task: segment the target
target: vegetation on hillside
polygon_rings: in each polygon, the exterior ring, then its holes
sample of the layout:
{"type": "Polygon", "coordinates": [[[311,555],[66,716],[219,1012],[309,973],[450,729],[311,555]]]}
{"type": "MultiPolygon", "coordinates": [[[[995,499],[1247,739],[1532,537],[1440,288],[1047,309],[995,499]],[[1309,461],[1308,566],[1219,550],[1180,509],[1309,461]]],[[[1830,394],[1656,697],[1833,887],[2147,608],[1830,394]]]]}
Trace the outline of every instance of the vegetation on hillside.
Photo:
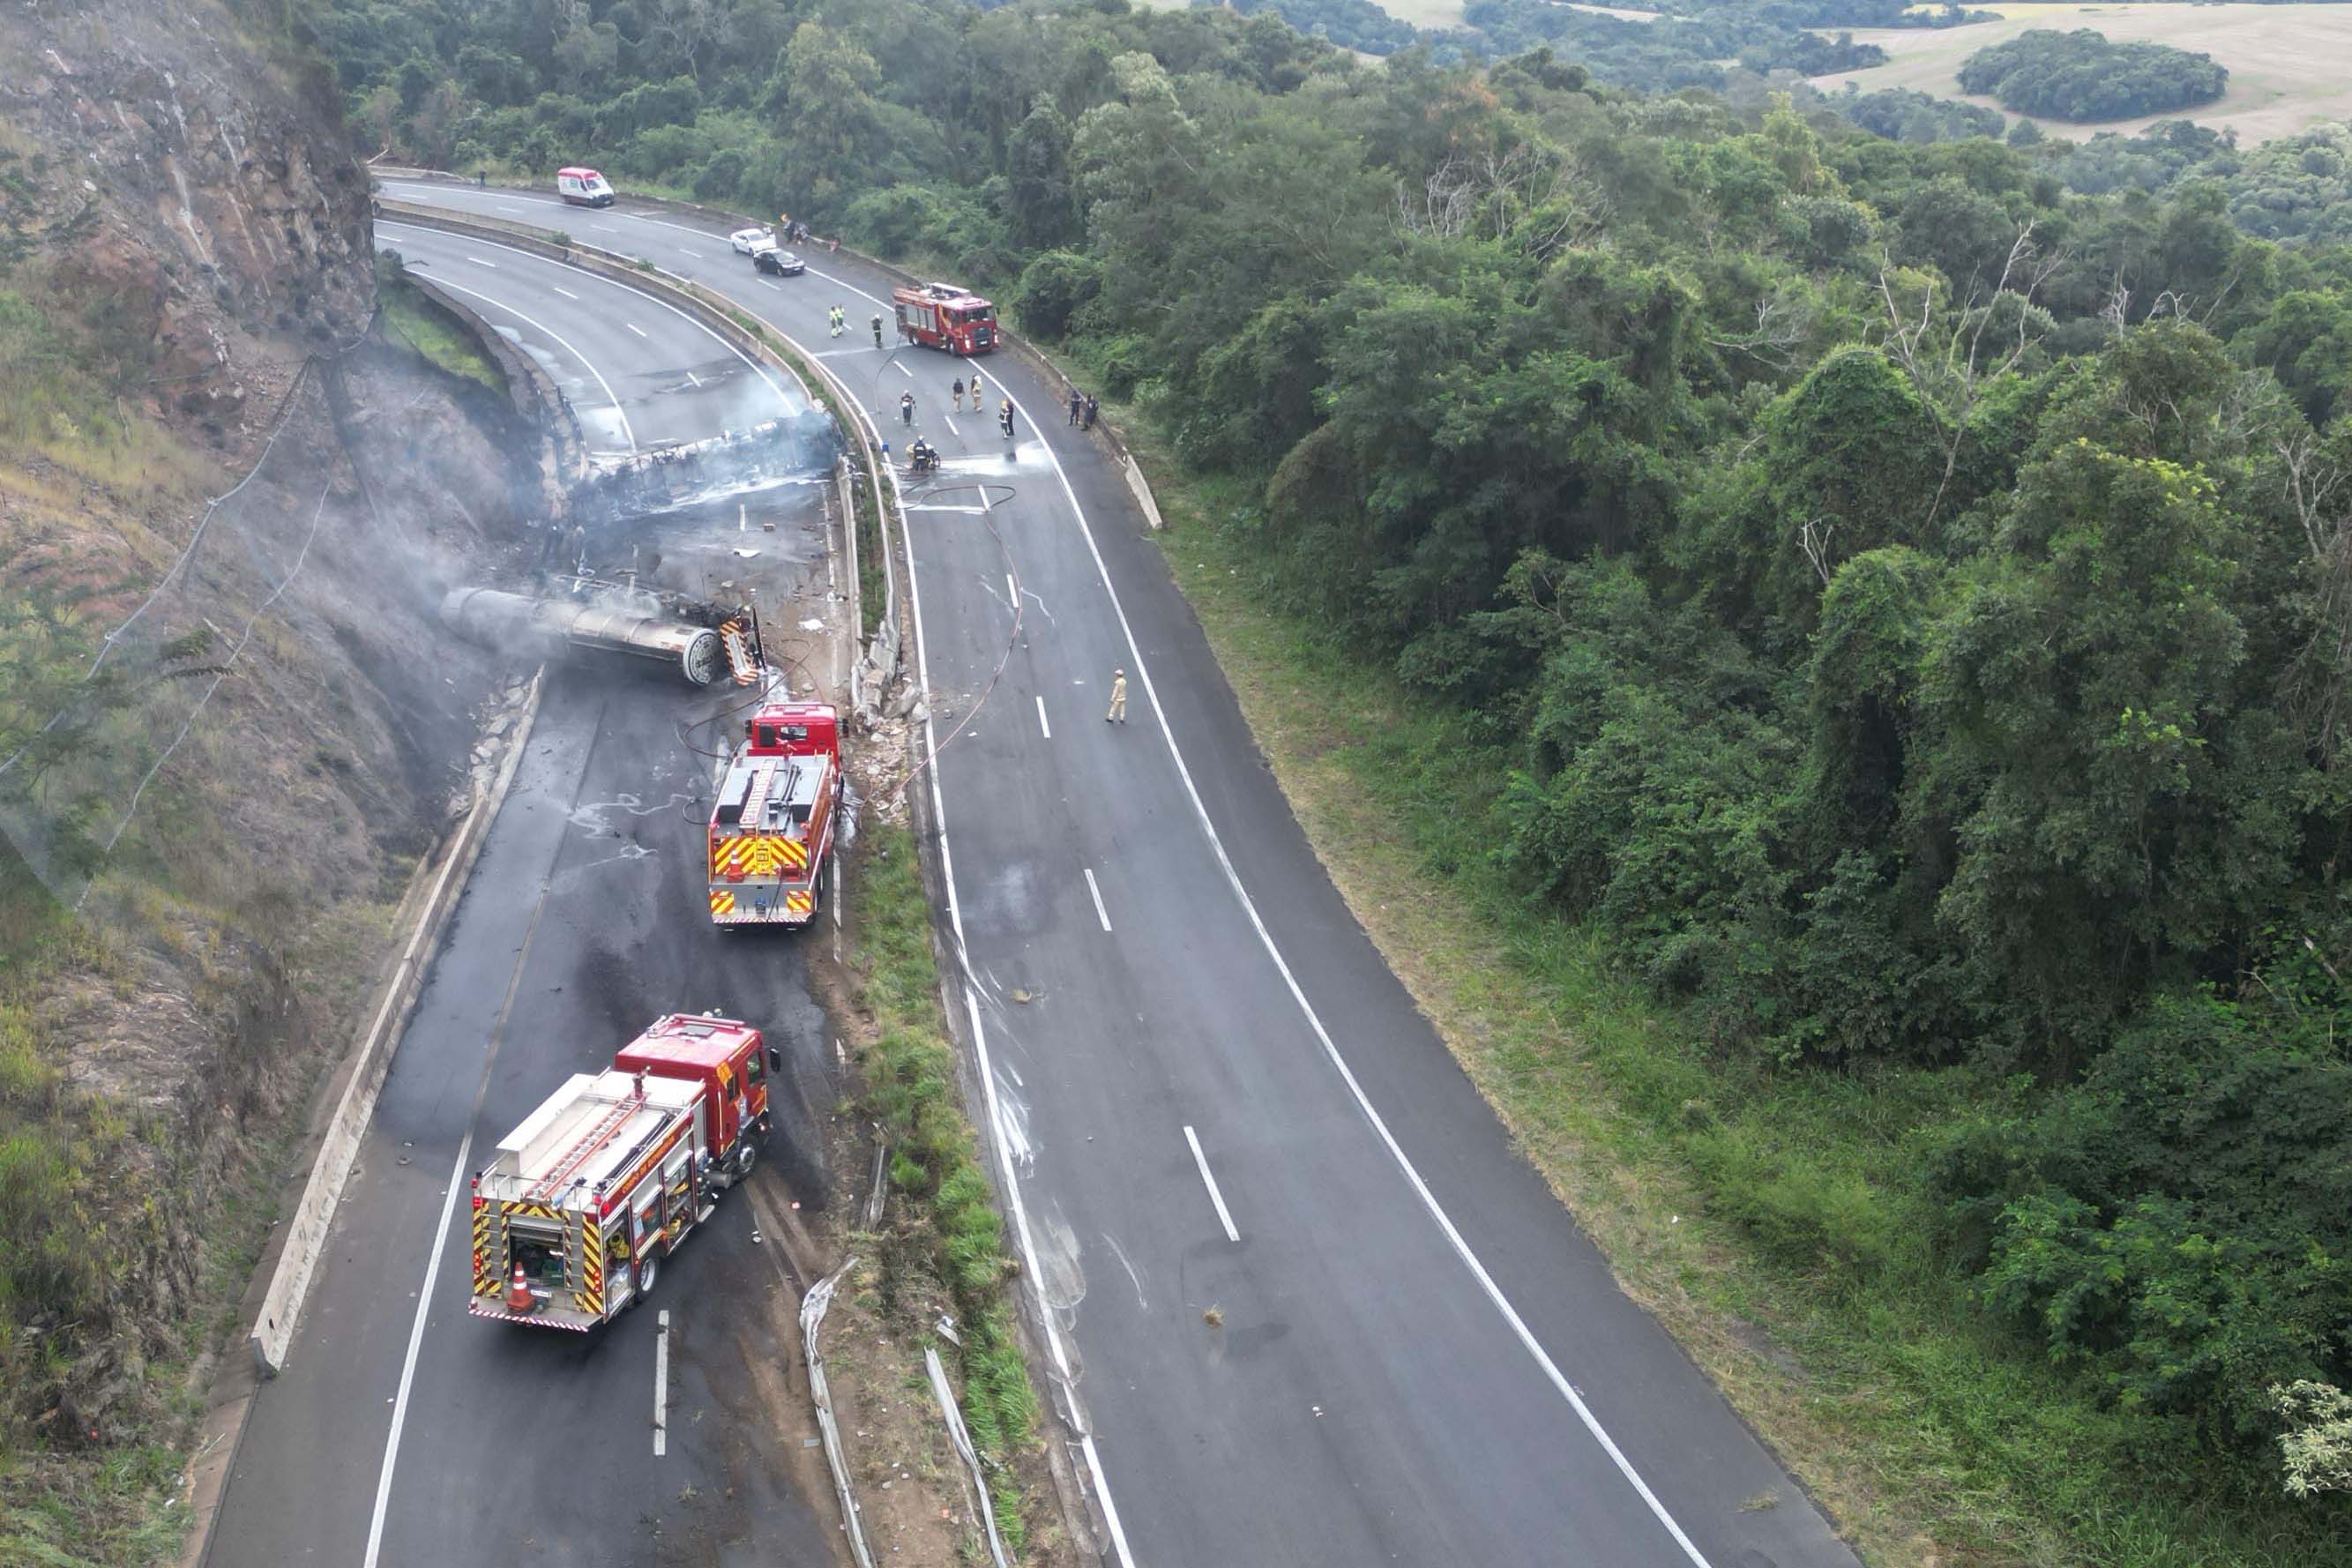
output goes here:
{"type": "Polygon", "coordinates": [[[2088,28],[2064,32],[2036,28],[1974,53],[1961,65],[1958,80],[1964,92],[1990,95],[2013,111],[2077,121],[2110,121],[2168,112],[2212,101],[2222,95],[2229,72],[2209,56],[2147,41],[2116,43],[2088,28]]]}
{"type": "Polygon", "coordinates": [[[2043,1364],[2033,1396],[2128,1428],[2074,1500],[2158,1492],[2186,1519],[2247,1517],[2296,1551],[2352,1551],[2352,1521],[2284,1500],[2287,1460],[2326,1451],[2327,1388],[2352,1383],[2352,914],[2339,873],[2352,834],[2352,259],[2315,234],[2291,249],[2239,232],[2236,184],[2165,174],[2158,200],[2127,169],[2212,161],[2168,132],[2099,152],[2119,195],[2070,194],[2056,149],[1889,142],[1781,103],[1625,97],[1544,47],[1473,68],[1406,50],[1375,70],[1271,17],[1031,0],[986,11],[918,0],[589,4],[568,28],[528,0],[470,8],[347,0],[320,20],[362,118],[414,158],[546,168],[579,158],[953,268],[1008,297],[1027,326],[1152,414],[1182,462],[1231,494],[1275,594],[1454,723],[1450,763],[1486,781],[1465,843],[1530,920],[1583,931],[1688,1033],[1698,1072],[1752,1086],[1913,1085],[1888,1159],[1830,1181],[1799,1147],[1719,1144],[1694,1178],[1770,1255],[1868,1300],[1917,1240],[1990,1340],[2043,1364]]]}

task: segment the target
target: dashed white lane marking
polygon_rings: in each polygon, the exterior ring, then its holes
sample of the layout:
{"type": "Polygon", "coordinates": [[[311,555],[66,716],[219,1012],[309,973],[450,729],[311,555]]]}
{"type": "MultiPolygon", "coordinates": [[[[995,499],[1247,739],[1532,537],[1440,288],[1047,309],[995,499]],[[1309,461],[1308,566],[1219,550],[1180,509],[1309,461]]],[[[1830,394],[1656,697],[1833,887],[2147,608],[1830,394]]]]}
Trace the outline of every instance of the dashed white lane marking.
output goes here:
{"type": "Polygon", "coordinates": [[[559,286],[549,285],[553,292],[575,302],[579,300],[579,296],[559,286]]]}
{"type": "Polygon", "coordinates": [[[1041,694],[1035,697],[1036,710],[1043,738],[1051,740],[1051,731],[1041,694]]]}
{"type": "Polygon", "coordinates": [[[1220,1221],[1229,1241],[1238,1242],[1240,1237],[1229,1210],[1207,1162],[1201,1143],[1193,1128],[1190,1124],[1183,1126],[1183,1132],[1220,1221]]]}
{"type": "Polygon", "coordinates": [[[470,262],[488,269],[494,270],[499,269],[497,264],[488,261],[480,258],[467,255],[466,258],[470,262]]]}
{"type": "MultiPolygon", "coordinates": [[[[486,247],[501,249],[547,266],[593,279],[671,314],[728,350],[789,406],[789,401],[769,372],[740,349],[719,335],[715,331],[677,306],[625,284],[566,263],[536,257],[531,253],[489,241],[482,241],[486,247]]],[[[378,223],[378,230],[404,228],[417,232],[413,226],[392,222],[378,223]]]]}
{"type": "Polygon", "coordinates": [[[691,384],[699,389],[703,384],[698,376],[689,369],[685,373],[691,384]]]}
{"type": "MultiPolygon", "coordinates": [[[[1612,1436],[1470,1247],[1379,1113],[1303,991],[1235,869],[1192,777],[1074,487],[1050,443],[1042,444],[1081,531],[1168,746],[1181,783],[1227,883],[1318,1042],[1378,1139],[1476,1284],[1547,1378],[1695,1568],[1711,1568],[1706,1558],[1612,1436]]],[[[1098,1449],[1090,1433],[1080,1445],[1122,1568],[1133,1568],[1133,1561],[1101,1467],[1098,1449]]],[[[961,951],[964,942],[938,768],[932,768],[929,782],[953,928],[961,951]]],[[[913,567],[913,537],[902,506],[899,523],[909,565],[909,595],[915,621],[919,678],[926,693],[929,684],[919,580],[913,567]]],[[[1024,1261],[1035,1265],[1019,1179],[1000,1139],[999,1157],[1024,1261]]],[[[987,1047],[976,994],[967,985],[967,1007],[982,1068],[981,1081],[994,1115],[993,1086],[986,1068],[987,1047]]],[[[1047,1345],[1065,1378],[1070,1373],[1050,1316],[1046,1321],[1047,1345]]],[[[861,289],[812,268],[810,273],[875,302],[882,302],[861,289]]],[[[936,751],[931,723],[926,719],[926,741],[936,751]]],[[[1007,399],[1024,418],[1027,411],[1007,395],[1007,399]]]]}
{"type": "Polygon", "coordinates": [[[623,322],[625,326],[642,339],[648,339],[650,335],[632,322],[623,322]]]}
{"type": "Polygon", "coordinates": [[[1017,610],[1021,602],[1020,593],[1016,582],[1009,571],[1004,578],[1007,592],[1006,602],[1008,608],[1017,610]]]}
{"type": "Polygon", "coordinates": [[[638,447],[619,400],[610,385],[589,360],[568,341],[550,328],[499,300],[442,278],[436,280],[438,285],[479,300],[516,318],[556,342],[582,364],[605,394],[633,456],[636,454],[638,447]]]}
{"type": "Polygon", "coordinates": [[[960,431],[951,419],[943,414],[940,417],[950,433],[958,435],[960,439],[960,431]]]}
{"type": "Polygon", "coordinates": [[[1090,867],[1084,868],[1084,876],[1102,930],[1108,934],[1112,929],[1095,874],[1090,867]]]}
{"type": "Polygon", "coordinates": [[[652,1442],[654,1457],[663,1457],[666,1452],[667,1409],[667,1369],[669,1331],[669,1311],[665,1309],[658,1312],[656,1342],[655,1403],[652,1442]]]}
{"type": "Polygon", "coordinates": [[[452,1172],[418,1301],[397,1393],[363,1560],[364,1568],[377,1568],[394,1472],[409,1395],[429,1308],[436,1300],[437,1275],[446,1248],[444,1243],[457,1194],[466,1178],[470,1152],[471,1129],[463,1136],[452,1172]]]}

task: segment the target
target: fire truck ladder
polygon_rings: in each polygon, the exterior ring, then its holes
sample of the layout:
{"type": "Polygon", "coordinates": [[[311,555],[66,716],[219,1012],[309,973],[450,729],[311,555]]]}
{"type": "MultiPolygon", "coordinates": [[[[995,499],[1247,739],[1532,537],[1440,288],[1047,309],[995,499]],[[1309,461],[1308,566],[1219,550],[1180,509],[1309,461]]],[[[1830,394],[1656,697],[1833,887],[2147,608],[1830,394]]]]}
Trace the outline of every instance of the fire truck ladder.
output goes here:
{"type": "Polygon", "coordinates": [[[537,1182],[525,1195],[525,1202],[542,1203],[562,1187],[563,1181],[578,1169],[646,1104],[646,1094],[641,1087],[631,1095],[617,1103],[574,1145],[562,1163],[537,1182]]]}
{"type": "Polygon", "coordinates": [[[774,764],[757,769],[751,782],[739,816],[739,824],[747,831],[757,828],[764,819],[766,800],[779,770],[774,764]]]}

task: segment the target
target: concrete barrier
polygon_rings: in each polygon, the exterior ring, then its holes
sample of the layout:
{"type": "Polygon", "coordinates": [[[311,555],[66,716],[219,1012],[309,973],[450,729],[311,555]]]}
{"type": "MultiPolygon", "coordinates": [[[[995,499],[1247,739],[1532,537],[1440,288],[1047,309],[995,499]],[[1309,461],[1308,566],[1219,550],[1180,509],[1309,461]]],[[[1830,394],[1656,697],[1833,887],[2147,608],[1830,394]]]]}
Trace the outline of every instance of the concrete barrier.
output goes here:
{"type": "Polygon", "coordinates": [[[506,755],[489,785],[477,787],[467,816],[415,919],[409,941],[382,994],[381,1002],[347,1067],[347,1074],[302,1194],[281,1229],[280,1251],[248,1341],[257,1367],[264,1376],[282,1370],[313,1274],[344,1184],[356,1160],[395,1045],[421,988],[423,972],[524,752],[539,703],[543,673],[534,676],[522,713],[510,731],[506,755]]]}
{"type": "Polygon", "coordinates": [[[506,378],[510,403],[518,415],[541,432],[541,465],[550,516],[561,519],[568,510],[569,489],[588,476],[585,441],[573,409],[542,366],[459,298],[423,272],[410,271],[407,279],[479,342],[506,378]]]}

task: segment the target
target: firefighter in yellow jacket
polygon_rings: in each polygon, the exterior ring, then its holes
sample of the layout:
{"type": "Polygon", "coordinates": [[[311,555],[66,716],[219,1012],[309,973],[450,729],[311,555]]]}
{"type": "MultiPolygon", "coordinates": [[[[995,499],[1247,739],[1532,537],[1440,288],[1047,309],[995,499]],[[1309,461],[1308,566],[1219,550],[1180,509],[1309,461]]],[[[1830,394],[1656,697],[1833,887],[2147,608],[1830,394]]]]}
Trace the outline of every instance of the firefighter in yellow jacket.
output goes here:
{"type": "Polygon", "coordinates": [[[1127,680],[1122,669],[1115,669],[1111,689],[1109,707],[1106,716],[1106,721],[1122,723],[1126,722],[1127,680]]]}

